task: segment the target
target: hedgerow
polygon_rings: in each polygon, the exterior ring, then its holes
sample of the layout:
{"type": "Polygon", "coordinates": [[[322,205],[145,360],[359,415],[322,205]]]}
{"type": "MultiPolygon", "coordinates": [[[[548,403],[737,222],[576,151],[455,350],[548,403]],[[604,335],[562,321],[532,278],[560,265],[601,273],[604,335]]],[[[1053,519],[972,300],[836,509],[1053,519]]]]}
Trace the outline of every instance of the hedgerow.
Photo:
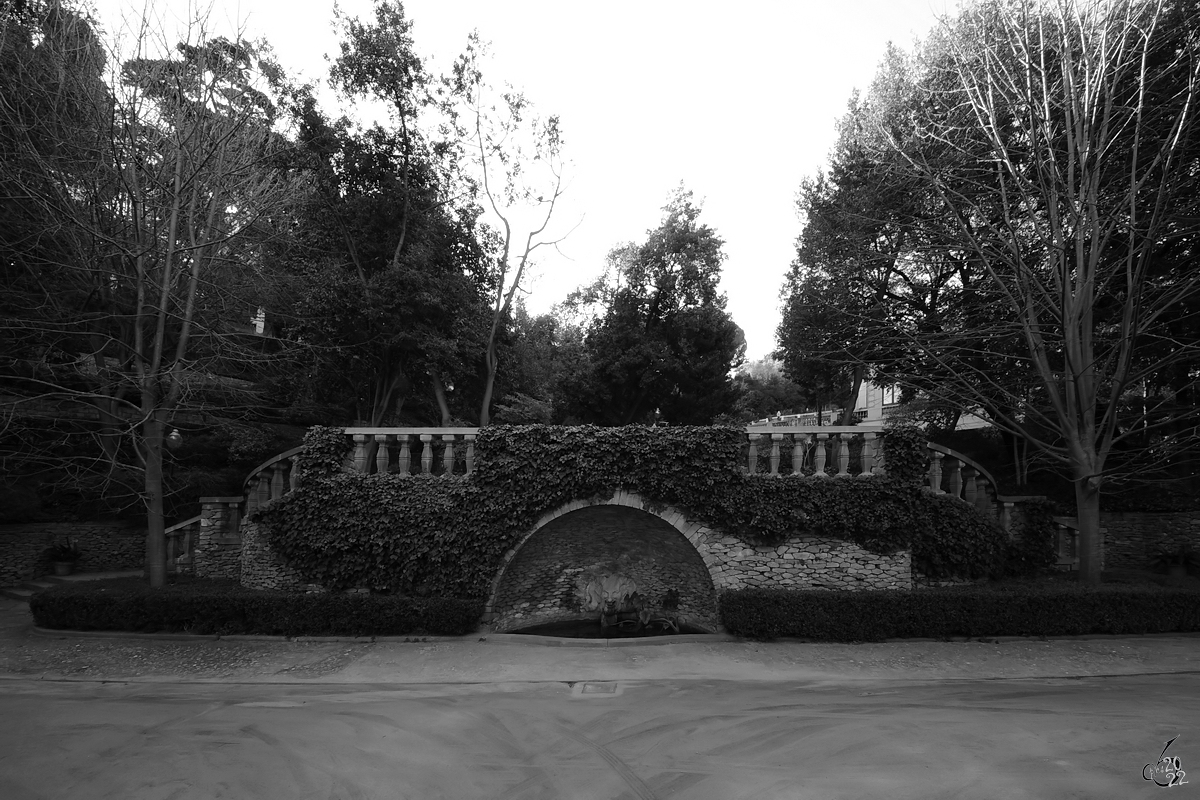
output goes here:
{"type": "MultiPolygon", "coordinates": [[[[333,470],[334,455],[315,460],[326,469],[307,469],[298,489],[256,512],[276,550],[309,581],[334,589],[364,587],[463,597],[484,596],[504,553],[535,525],[541,515],[577,499],[610,498],[619,488],[637,493],[653,504],[678,508],[691,519],[755,544],[777,544],[798,533],[844,539],[879,554],[910,547],[928,577],[974,576],[995,570],[1004,536],[997,526],[972,507],[921,491],[911,478],[747,475],[742,468],[745,430],[725,427],[565,427],[539,426],[487,426],[476,439],[476,471],[472,476],[370,475],[333,470]],[[957,551],[951,556],[936,555],[943,547],[957,551]]],[[[888,465],[909,463],[901,441],[888,450],[888,465]]],[[[316,444],[330,454],[336,435],[331,432],[316,444]]]]}
{"type": "Polygon", "coordinates": [[[755,639],[799,638],[827,641],[876,641],[886,639],[1015,636],[1054,636],[1096,634],[1137,634],[1200,631],[1200,591],[1154,587],[1104,586],[1093,588],[1071,587],[1040,587],[1028,585],[1004,590],[975,587],[930,590],[837,592],[748,589],[723,592],[718,600],[721,623],[729,633],[755,639]]]}
{"type": "Polygon", "coordinates": [[[89,581],[52,587],[31,596],[30,606],[36,625],[50,629],[131,631],[136,632],[181,632],[201,634],[326,635],[461,635],[476,629],[483,607],[476,601],[436,597],[425,598],[366,594],[301,594],[246,589],[231,581],[199,580],[183,581],[161,588],[152,588],[144,580],[133,578],[89,581]]]}

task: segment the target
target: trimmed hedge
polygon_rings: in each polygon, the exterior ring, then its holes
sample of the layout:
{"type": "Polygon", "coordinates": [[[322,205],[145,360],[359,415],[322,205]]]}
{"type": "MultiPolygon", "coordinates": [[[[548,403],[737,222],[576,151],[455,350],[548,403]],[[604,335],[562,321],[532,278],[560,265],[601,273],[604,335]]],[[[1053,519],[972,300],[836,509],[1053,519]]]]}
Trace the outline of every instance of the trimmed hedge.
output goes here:
{"type": "Polygon", "coordinates": [[[50,629],[127,631],[132,632],[180,632],[200,634],[317,635],[462,635],[475,630],[483,610],[478,601],[434,597],[424,598],[360,594],[293,594],[245,589],[230,581],[201,580],[184,582],[153,590],[143,579],[129,578],[63,584],[38,592],[29,599],[36,625],[50,629]]]}
{"type": "Polygon", "coordinates": [[[886,639],[1015,636],[1057,636],[1091,634],[1137,634],[1200,631],[1200,590],[1114,585],[1095,588],[1059,587],[1016,588],[970,587],[934,590],[845,592],[749,589],[723,592],[719,600],[720,621],[730,633],[752,639],[799,638],[835,642],[877,641],[886,639]]]}
{"type": "MultiPolygon", "coordinates": [[[[471,477],[349,473],[335,467],[344,452],[345,437],[338,429],[314,429],[307,438],[300,488],[256,511],[274,549],[307,580],[335,590],[359,586],[408,594],[420,589],[440,596],[477,597],[485,594],[505,552],[535,525],[541,515],[575,500],[611,497],[619,488],[638,493],[651,503],[678,508],[691,519],[753,544],[777,545],[797,534],[838,538],[883,555],[911,547],[915,566],[931,579],[991,575],[1001,567],[1005,537],[999,526],[969,505],[920,490],[911,473],[904,478],[745,474],[743,466],[744,429],[727,427],[567,427],[561,426],[487,426],[476,439],[476,471],[471,477]]],[[[889,476],[893,462],[912,473],[925,445],[921,438],[898,431],[888,448],[889,476]]]]}

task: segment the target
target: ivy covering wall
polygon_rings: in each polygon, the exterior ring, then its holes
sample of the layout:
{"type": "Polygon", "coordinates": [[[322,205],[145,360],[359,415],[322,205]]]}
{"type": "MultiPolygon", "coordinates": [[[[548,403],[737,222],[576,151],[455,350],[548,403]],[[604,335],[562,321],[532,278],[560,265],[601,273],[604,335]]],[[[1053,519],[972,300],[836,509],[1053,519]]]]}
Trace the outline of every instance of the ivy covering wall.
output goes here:
{"type": "Polygon", "coordinates": [[[364,587],[403,594],[484,597],[504,555],[545,513],[576,499],[609,498],[619,487],[685,512],[691,519],[756,544],[776,544],[799,532],[853,541],[875,554],[911,548],[914,566],[930,577],[980,577],[1001,569],[1006,536],[996,524],[967,504],[921,491],[909,473],[923,455],[905,450],[925,447],[920,437],[895,436],[887,445],[889,471],[895,463],[898,477],[835,477],[747,475],[743,470],[744,429],[724,427],[623,427],[493,426],[482,429],[476,442],[476,472],[469,477],[351,473],[340,470],[347,443],[341,429],[315,428],[307,436],[300,487],[257,512],[275,549],[309,581],[334,589],[364,587]]]}

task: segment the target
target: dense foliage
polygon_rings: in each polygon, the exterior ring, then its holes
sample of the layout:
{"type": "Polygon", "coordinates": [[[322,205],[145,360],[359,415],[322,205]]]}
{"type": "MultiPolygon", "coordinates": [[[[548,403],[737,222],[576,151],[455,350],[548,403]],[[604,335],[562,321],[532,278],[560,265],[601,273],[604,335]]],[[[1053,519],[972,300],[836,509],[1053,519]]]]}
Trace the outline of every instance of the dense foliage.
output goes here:
{"type": "Polygon", "coordinates": [[[868,93],[852,98],[827,170],[802,184],[798,206],[805,223],[785,286],[779,350],[790,378],[804,382],[828,375],[843,393],[861,376],[903,386],[909,396],[923,395],[951,431],[960,414],[978,410],[1016,442],[1027,442],[1074,483],[1081,571],[1094,583],[1100,575],[1100,496],[1119,480],[1195,479],[1200,409],[1197,244],[1200,240],[1200,125],[1195,0],[979,0],[964,5],[909,53],[890,48],[868,93]]]}
{"type": "Polygon", "coordinates": [[[723,258],[723,241],[712,228],[698,221],[702,209],[682,187],[670,199],[660,226],[648,232],[645,242],[617,247],[609,255],[606,272],[597,282],[576,292],[567,304],[595,316],[586,324],[584,368],[563,378],[562,393],[569,414],[577,421],[610,425],[654,422],[659,413],[664,421],[683,425],[710,424],[717,416],[733,411],[738,394],[729,373],[741,364],[746,347],[743,334],[726,309],[726,296],[718,289],[723,258]]]}
{"type": "Polygon", "coordinates": [[[327,477],[341,472],[346,459],[351,449],[351,444],[345,433],[344,428],[332,426],[314,426],[305,433],[302,450],[297,456],[297,467],[302,475],[313,477],[327,477]]]}
{"type": "Polygon", "coordinates": [[[719,598],[721,622],[730,633],[754,639],[801,638],[828,641],[877,641],[882,639],[1017,636],[1058,636],[1092,634],[1135,634],[1200,631],[1200,590],[1108,585],[1097,588],[1072,587],[970,588],[906,591],[831,592],[751,589],[726,592],[719,598]]]}
{"type": "Polygon", "coordinates": [[[296,636],[315,635],[460,635],[474,630],[483,611],[478,602],[434,597],[422,598],[360,594],[293,594],[245,589],[232,582],[203,580],[184,581],[155,590],[139,579],[114,579],[59,585],[33,595],[29,601],[35,624],[47,629],[177,632],[220,635],[247,634],[296,636]]]}
{"type": "Polygon", "coordinates": [[[895,480],[911,483],[919,483],[925,478],[928,461],[926,450],[927,437],[924,431],[916,426],[898,425],[888,427],[883,443],[887,476],[895,480]]]}
{"type": "Polygon", "coordinates": [[[1005,561],[1005,573],[1014,576],[1030,576],[1045,571],[1057,561],[1057,534],[1053,519],[1053,504],[1046,500],[1026,500],[1020,504],[1021,517],[1015,528],[1012,540],[1008,545],[1005,561]]]}
{"type": "MultiPolygon", "coordinates": [[[[823,478],[801,475],[747,475],[742,468],[745,430],[725,427],[564,427],[536,426],[492,426],[482,430],[476,443],[477,470],[471,477],[374,475],[346,472],[306,473],[301,487],[257,512],[275,548],[309,580],[337,590],[351,587],[448,596],[477,597],[485,594],[503,555],[546,513],[576,499],[610,498],[618,488],[636,492],[650,502],[680,508],[689,518],[756,544],[777,544],[798,533],[850,540],[877,554],[912,547],[914,560],[930,578],[986,575],[999,568],[1004,536],[1000,528],[971,506],[923,492],[911,482],[879,477],[823,478]]],[[[312,435],[317,447],[330,436],[312,435]]]]}

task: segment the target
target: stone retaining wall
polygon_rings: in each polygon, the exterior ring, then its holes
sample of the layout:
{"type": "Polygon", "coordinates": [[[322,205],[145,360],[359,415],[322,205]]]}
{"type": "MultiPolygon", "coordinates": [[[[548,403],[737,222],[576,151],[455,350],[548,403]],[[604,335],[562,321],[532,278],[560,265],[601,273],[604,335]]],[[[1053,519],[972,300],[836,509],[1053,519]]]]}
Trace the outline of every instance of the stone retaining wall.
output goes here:
{"type": "Polygon", "coordinates": [[[206,497],[200,499],[201,505],[200,529],[193,552],[195,573],[197,577],[238,579],[241,571],[242,551],[242,540],[240,530],[240,511],[241,497],[206,497]]]}
{"type": "Polygon", "coordinates": [[[871,553],[854,543],[836,539],[811,536],[798,536],[777,546],[749,545],[734,537],[708,531],[706,536],[709,552],[724,564],[719,589],[759,588],[818,589],[832,590],[912,589],[909,551],[899,551],[892,555],[871,553]]]}
{"type": "Polygon", "coordinates": [[[13,585],[48,574],[52,571],[51,562],[42,553],[55,542],[71,538],[83,555],[74,568],[79,572],[119,571],[141,569],[145,562],[145,529],[132,523],[116,522],[89,522],[85,523],[29,523],[0,525],[0,585],[13,585]]]}
{"type": "Polygon", "coordinates": [[[1103,534],[1104,569],[1148,570],[1157,551],[1164,546],[1174,551],[1184,542],[1190,543],[1193,551],[1200,553],[1200,512],[1176,512],[1166,513],[1144,512],[1102,512],[1100,522],[1103,534]]]}
{"type": "Polygon", "coordinates": [[[240,584],[245,587],[256,589],[268,589],[290,591],[302,591],[307,588],[295,569],[286,565],[281,558],[267,542],[265,529],[258,523],[243,521],[241,528],[241,558],[239,568],[240,584]]]}
{"type": "Polygon", "coordinates": [[[711,627],[715,617],[715,593],[726,589],[773,588],[844,590],[912,589],[911,560],[907,550],[888,555],[873,554],[852,543],[830,538],[800,536],[776,546],[751,545],[733,536],[687,521],[680,512],[643,501],[635,494],[622,491],[609,500],[577,501],[545,517],[539,527],[513,552],[494,589],[490,621],[498,631],[580,616],[572,601],[577,576],[600,570],[600,564],[612,565],[644,587],[643,596],[655,602],[668,587],[680,591],[680,611],[702,626],[711,627]]]}

